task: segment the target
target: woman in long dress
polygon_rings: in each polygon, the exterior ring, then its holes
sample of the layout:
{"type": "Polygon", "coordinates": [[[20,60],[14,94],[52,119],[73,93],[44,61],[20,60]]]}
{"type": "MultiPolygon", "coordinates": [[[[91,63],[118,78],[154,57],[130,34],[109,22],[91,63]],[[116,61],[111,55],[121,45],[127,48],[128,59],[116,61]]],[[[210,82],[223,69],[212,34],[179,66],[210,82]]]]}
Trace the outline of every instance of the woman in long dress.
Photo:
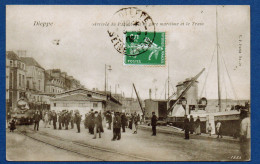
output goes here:
{"type": "Polygon", "coordinates": [[[48,122],[49,124],[49,116],[47,111],[44,116],[44,128],[49,127],[48,122]]]}
{"type": "Polygon", "coordinates": [[[196,122],[195,120],[196,128],[195,133],[198,135],[202,134],[201,133],[200,123],[201,123],[199,116],[198,115],[196,122]]]}

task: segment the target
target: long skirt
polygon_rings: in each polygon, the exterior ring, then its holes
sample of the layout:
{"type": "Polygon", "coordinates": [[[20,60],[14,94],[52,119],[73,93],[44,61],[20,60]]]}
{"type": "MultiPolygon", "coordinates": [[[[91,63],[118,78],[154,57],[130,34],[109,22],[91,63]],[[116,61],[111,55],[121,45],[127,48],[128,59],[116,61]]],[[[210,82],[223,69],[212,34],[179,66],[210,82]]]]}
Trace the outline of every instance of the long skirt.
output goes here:
{"type": "Polygon", "coordinates": [[[132,129],[133,133],[136,132],[137,132],[137,128],[135,123],[132,124],[132,129]]]}
{"type": "Polygon", "coordinates": [[[44,123],[44,128],[48,128],[49,127],[48,122],[49,124],[48,120],[45,120],[44,123]]]}
{"type": "Polygon", "coordinates": [[[201,134],[201,131],[200,126],[199,124],[196,128],[195,133],[197,134],[201,134]]]}

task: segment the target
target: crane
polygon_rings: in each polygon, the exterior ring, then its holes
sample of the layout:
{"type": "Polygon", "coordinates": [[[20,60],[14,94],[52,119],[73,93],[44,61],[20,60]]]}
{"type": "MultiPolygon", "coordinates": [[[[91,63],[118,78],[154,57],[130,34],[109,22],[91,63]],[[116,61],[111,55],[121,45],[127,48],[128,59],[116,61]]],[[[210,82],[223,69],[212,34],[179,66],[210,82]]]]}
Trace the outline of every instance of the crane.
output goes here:
{"type": "Polygon", "coordinates": [[[184,96],[191,87],[192,85],[200,76],[205,70],[205,68],[203,68],[201,72],[200,72],[194,77],[192,79],[188,86],[186,88],[179,96],[171,107],[170,106],[167,112],[167,115],[169,115],[170,111],[171,113],[173,109],[181,98],[184,96]]]}
{"type": "Polygon", "coordinates": [[[133,87],[137,97],[137,99],[139,103],[141,110],[143,114],[142,118],[143,116],[143,121],[145,117],[145,111],[142,106],[142,104],[140,98],[138,94],[135,86],[133,82],[133,87]]]}

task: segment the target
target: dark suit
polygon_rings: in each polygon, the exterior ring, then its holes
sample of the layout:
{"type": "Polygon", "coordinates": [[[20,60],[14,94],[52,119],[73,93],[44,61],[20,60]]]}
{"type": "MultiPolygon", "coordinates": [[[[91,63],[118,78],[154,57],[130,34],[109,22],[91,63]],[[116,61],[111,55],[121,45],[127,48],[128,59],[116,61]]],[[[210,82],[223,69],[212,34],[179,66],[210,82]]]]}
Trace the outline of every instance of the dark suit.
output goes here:
{"type": "Polygon", "coordinates": [[[127,119],[125,114],[122,114],[121,117],[122,131],[125,132],[125,128],[127,123],[127,119]]]}
{"type": "Polygon", "coordinates": [[[193,134],[194,130],[194,118],[192,116],[190,119],[190,133],[193,134]]]}
{"type": "Polygon", "coordinates": [[[81,116],[79,114],[75,114],[75,118],[74,116],[75,120],[75,122],[77,126],[78,133],[80,133],[80,128],[81,116]]]}
{"type": "Polygon", "coordinates": [[[54,129],[56,129],[57,116],[56,112],[55,114],[54,112],[52,117],[54,129]]]}
{"type": "Polygon", "coordinates": [[[189,119],[187,118],[185,118],[184,121],[184,125],[185,135],[185,139],[189,139],[189,127],[190,127],[189,123],[189,119]]]}
{"type": "Polygon", "coordinates": [[[114,133],[112,141],[113,140],[117,140],[115,139],[120,140],[121,138],[121,134],[120,136],[121,130],[121,118],[118,114],[114,117],[113,124],[113,135],[114,133]]]}
{"type": "Polygon", "coordinates": [[[153,115],[151,119],[151,123],[153,134],[151,134],[155,136],[156,134],[156,130],[157,120],[157,116],[155,115],[153,115]]]}
{"type": "Polygon", "coordinates": [[[34,126],[34,130],[36,130],[36,128],[38,132],[39,128],[39,122],[41,117],[39,113],[35,113],[34,116],[34,121],[35,125],[34,126]]]}
{"type": "Polygon", "coordinates": [[[90,134],[94,134],[94,113],[91,113],[89,116],[89,120],[88,118],[89,122],[89,126],[88,124],[89,132],[90,134]]]}

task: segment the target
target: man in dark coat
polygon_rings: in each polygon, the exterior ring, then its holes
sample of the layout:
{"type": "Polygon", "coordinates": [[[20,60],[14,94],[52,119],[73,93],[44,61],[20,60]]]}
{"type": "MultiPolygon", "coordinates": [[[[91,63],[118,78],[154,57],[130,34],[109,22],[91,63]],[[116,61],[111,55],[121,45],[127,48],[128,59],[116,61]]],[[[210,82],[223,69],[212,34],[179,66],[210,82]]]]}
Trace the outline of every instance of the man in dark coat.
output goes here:
{"type": "Polygon", "coordinates": [[[38,132],[39,128],[39,124],[41,116],[40,115],[38,109],[34,115],[34,121],[35,125],[34,126],[34,130],[36,130],[36,128],[38,132]]]}
{"type": "Polygon", "coordinates": [[[106,115],[106,120],[108,124],[108,129],[111,130],[112,116],[109,110],[106,115]]]}
{"type": "Polygon", "coordinates": [[[93,139],[96,139],[97,133],[99,133],[99,138],[101,138],[101,132],[102,120],[101,115],[100,117],[97,111],[95,111],[94,118],[94,135],[93,139]]]}
{"type": "Polygon", "coordinates": [[[119,114],[119,112],[116,112],[113,122],[113,136],[112,141],[113,141],[117,140],[115,139],[120,140],[121,138],[120,132],[121,128],[121,118],[119,114]]]}
{"type": "Polygon", "coordinates": [[[62,122],[63,118],[62,117],[62,113],[60,112],[59,111],[58,116],[59,130],[63,129],[62,128],[62,122]]]}
{"type": "Polygon", "coordinates": [[[93,109],[91,109],[91,113],[89,117],[89,132],[90,134],[94,134],[94,116],[93,109]]]}
{"type": "Polygon", "coordinates": [[[127,119],[125,113],[123,112],[121,116],[122,132],[125,132],[125,128],[127,123],[127,119]]]}
{"type": "Polygon", "coordinates": [[[70,112],[70,117],[71,129],[75,128],[74,127],[74,115],[72,109],[70,112]]]}
{"type": "Polygon", "coordinates": [[[56,129],[57,115],[55,111],[53,111],[52,116],[53,123],[54,129],[56,129]]]}
{"type": "Polygon", "coordinates": [[[103,120],[101,114],[101,110],[98,114],[99,119],[101,124],[100,125],[100,129],[102,134],[104,131],[102,121],[103,120]]]}
{"type": "Polygon", "coordinates": [[[81,115],[80,116],[79,112],[76,112],[74,117],[76,125],[77,125],[77,128],[78,132],[76,133],[80,133],[80,129],[81,115]]]}
{"type": "Polygon", "coordinates": [[[190,115],[190,134],[193,134],[194,130],[194,119],[192,115],[190,115]]]}
{"type": "Polygon", "coordinates": [[[64,109],[61,113],[62,117],[61,116],[62,120],[61,118],[62,127],[66,126],[65,125],[65,113],[64,109]]]}
{"type": "Polygon", "coordinates": [[[69,114],[68,111],[66,111],[64,116],[65,128],[67,130],[68,130],[69,120],[70,122],[69,118],[69,114]]]}
{"type": "Polygon", "coordinates": [[[132,129],[133,118],[133,114],[131,114],[129,120],[129,129],[132,129]]]}
{"type": "Polygon", "coordinates": [[[156,117],[155,112],[152,112],[151,124],[153,133],[152,136],[156,136],[156,131],[157,119],[157,115],[156,117]]]}
{"type": "Polygon", "coordinates": [[[189,139],[189,126],[190,128],[189,122],[189,118],[188,120],[187,115],[185,115],[184,120],[184,127],[185,135],[185,139],[189,139]]]}

